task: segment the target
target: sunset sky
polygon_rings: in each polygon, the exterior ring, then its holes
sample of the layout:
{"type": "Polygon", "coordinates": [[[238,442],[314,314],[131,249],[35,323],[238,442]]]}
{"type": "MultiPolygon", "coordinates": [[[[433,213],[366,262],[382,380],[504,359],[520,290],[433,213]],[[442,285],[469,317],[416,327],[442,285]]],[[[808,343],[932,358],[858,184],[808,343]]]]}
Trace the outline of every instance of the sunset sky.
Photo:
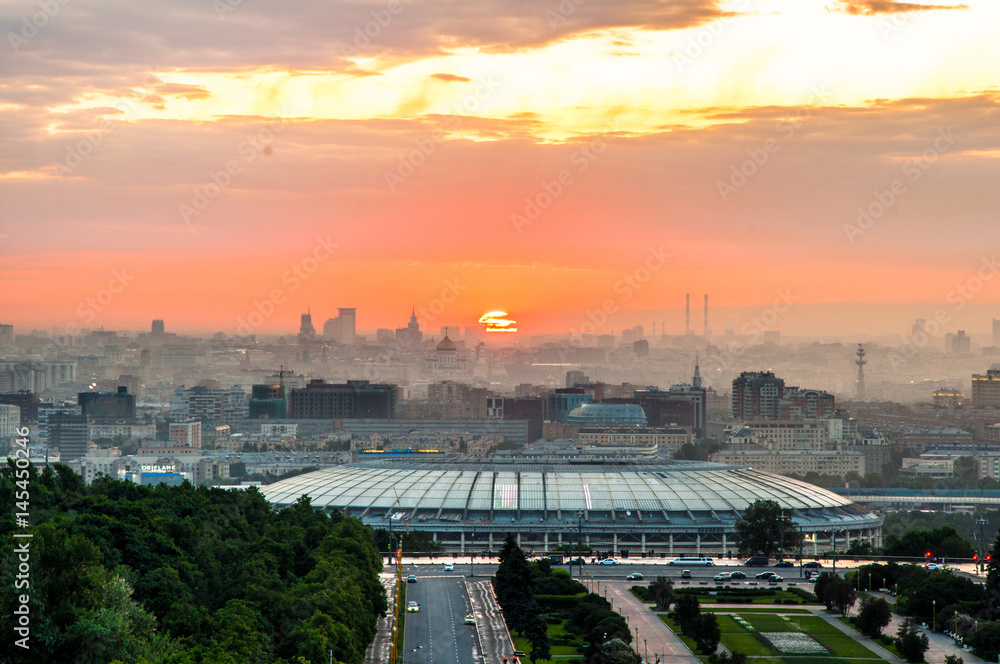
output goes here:
{"type": "Polygon", "coordinates": [[[252,311],[267,310],[258,332],[293,332],[308,306],[318,327],[340,307],[357,307],[359,330],[404,326],[413,305],[428,312],[424,326],[473,325],[485,311],[506,311],[524,332],[569,332],[610,301],[605,331],[664,322],[668,332],[682,332],[684,293],[692,293],[693,326],[700,331],[702,294],[710,293],[713,331],[742,327],[787,292],[796,302],[774,327],[788,334],[905,333],[913,319],[946,310],[950,328],[983,333],[1000,314],[1000,103],[1000,4],[994,0],[895,2],[891,0],[615,0],[521,0],[344,2],[229,0],[0,2],[0,321],[18,327],[147,329],[151,318],[165,318],[168,330],[235,332],[252,311]]]}

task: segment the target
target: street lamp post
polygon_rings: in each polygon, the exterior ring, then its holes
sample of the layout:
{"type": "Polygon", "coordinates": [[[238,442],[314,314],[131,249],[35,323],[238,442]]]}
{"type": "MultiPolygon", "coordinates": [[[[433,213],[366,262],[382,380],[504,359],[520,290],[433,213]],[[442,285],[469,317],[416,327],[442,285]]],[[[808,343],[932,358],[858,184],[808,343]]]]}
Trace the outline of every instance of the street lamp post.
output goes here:
{"type": "Polygon", "coordinates": [[[932,602],[932,633],[936,631],[936,598],[932,602]]]}
{"type": "Polygon", "coordinates": [[[977,575],[984,570],[985,542],[985,527],[987,523],[985,516],[981,513],[976,523],[979,527],[979,554],[977,562],[977,575]]]}
{"type": "Polygon", "coordinates": [[[470,548],[470,577],[475,577],[474,570],[475,544],[474,542],[475,538],[475,533],[473,532],[469,534],[471,539],[470,548]]]}
{"type": "Polygon", "coordinates": [[[648,664],[648,652],[647,639],[643,637],[644,649],[644,659],[643,657],[644,664],[648,664]]]}

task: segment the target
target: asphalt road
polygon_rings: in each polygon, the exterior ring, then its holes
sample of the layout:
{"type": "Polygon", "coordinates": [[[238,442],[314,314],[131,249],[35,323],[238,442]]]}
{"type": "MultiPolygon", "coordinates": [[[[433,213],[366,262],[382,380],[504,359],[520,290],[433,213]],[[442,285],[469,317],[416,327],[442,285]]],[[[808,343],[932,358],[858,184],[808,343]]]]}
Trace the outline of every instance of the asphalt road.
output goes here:
{"type": "Polygon", "coordinates": [[[403,660],[404,664],[478,664],[481,660],[475,625],[464,625],[464,618],[471,609],[465,586],[465,579],[458,575],[443,575],[440,565],[433,569],[404,571],[404,575],[413,574],[418,577],[417,583],[407,583],[406,602],[415,601],[421,605],[421,611],[414,613],[408,613],[406,617],[403,660]]]}
{"type": "MultiPolygon", "coordinates": [[[[619,565],[584,564],[583,569],[585,577],[601,580],[625,580],[628,575],[638,572],[644,576],[643,581],[636,581],[637,584],[647,583],[661,575],[675,580],[675,584],[681,584],[684,580],[697,585],[702,581],[714,583],[713,577],[720,572],[744,571],[748,578],[738,583],[743,586],[749,581],[757,581],[754,576],[763,571],[771,571],[783,577],[785,581],[805,585],[799,567],[779,568],[772,566],[764,568],[722,564],[710,567],[698,567],[670,566],[666,564],[634,563],[623,562],[619,565]],[[689,570],[692,576],[690,580],[680,578],[685,569],[689,570]]],[[[474,567],[467,563],[454,564],[454,572],[445,572],[443,563],[429,562],[405,565],[410,570],[405,574],[424,575],[451,575],[468,578],[474,567]]],[[[483,562],[474,564],[475,577],[488,578],[494,574],[497,566],[495,562],[483,562]]],[[[580,567],[574,564],[572,572],[575,578],[580,578],[580,567]]],[[[832,571],[831,567],[826,563],[820,571],[832,571]]],[[[843,565],[838,562],[838,571],[844,570],[843,565]]],[[[556,565],[564,569],[568,569],[568,565],[556,565]]]]}

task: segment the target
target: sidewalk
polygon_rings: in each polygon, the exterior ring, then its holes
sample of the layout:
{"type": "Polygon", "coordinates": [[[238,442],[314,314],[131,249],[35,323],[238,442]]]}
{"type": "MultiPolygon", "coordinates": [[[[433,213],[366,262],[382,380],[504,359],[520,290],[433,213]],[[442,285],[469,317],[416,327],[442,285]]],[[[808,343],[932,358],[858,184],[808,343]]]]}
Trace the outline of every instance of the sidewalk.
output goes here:
{"type": "Polygon", "coordinates": [[[613,610],[617,611],[621,605],[621,614],[627,618],[634,640],[636,627],[638,627],[638,643],[633,643],[633,648],[642,658],[648,652],[650,662],[655,661],[655,656],[659,656],[661,662],[693,664],[701,664],[699,660],[661,620],[651,607],[641,602],[628,590],[629,586],[624,582],[608,581],[607,586],[609,599],[614,596],[613,610]]]}
{"type": "Polygon", "coordinates": [[[385,664],[390,658],[392,635],[393,605],[395,597],[395,573],[388,573],[382,572],[380,576],[380,580],[385,588],[388,601],[388,609],[385,617],[378,621],[376,636],[366,652],[365,664],[385,664]]]}

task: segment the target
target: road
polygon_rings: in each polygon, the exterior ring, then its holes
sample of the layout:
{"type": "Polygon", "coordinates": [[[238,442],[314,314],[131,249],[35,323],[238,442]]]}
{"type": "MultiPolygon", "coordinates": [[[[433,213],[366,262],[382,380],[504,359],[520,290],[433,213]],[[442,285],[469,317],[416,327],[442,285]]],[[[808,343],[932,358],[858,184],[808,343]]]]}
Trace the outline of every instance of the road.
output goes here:
{"type": "MultiPolygon", "coordinates": [[[[471,610],[464,579],[456,575],[421,575],[417,572],[418,582],[407,584],[406,602],[415,601],[422,606],[418,613],[408,613],[406,618],[403,659],[404,664],[478,664],[482,661],[476,626],[464,625],[464,618],[471,610]]],[[[440,568],[433,570],[440,573],[440,568]]]]}

